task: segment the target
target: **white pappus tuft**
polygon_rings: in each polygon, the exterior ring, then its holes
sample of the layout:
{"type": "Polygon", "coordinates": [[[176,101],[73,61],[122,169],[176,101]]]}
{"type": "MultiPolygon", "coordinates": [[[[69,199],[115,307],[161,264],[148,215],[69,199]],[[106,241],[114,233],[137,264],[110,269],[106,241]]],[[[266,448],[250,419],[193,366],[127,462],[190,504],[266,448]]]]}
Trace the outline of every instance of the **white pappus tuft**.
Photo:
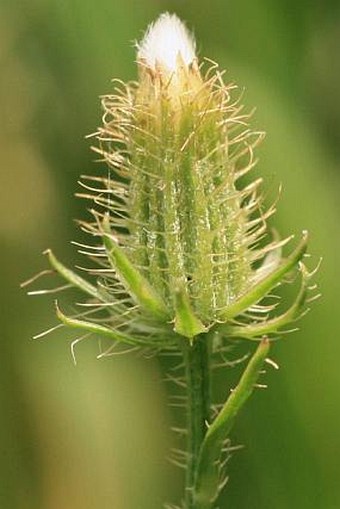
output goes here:
{"type": "Polygon", "coordinates": [[[194,38],[185,25],[175,14],[163,13],[155,22],[150,24],[141,42],[136,44],[137,50],[137,61],[145,61],[146,65],[152,69],[156,69],[157,63],[164,67],[170,71],[175,71],[177,66],[177,58],[179,54],[186,65],[188,66],[193,62],[196,57],[196,44],[194,38]]]}

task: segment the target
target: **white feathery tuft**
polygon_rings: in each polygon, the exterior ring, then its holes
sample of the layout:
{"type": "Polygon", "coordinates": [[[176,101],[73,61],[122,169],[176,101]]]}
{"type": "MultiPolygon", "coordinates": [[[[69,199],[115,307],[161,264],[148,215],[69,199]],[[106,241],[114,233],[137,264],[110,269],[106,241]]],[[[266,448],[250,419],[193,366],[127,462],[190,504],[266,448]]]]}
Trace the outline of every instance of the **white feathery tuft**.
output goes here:
{"type": "Polygon", "coordinates": [[[136,44],[137,48],[137,61],[145,61],[146,65],[152,69],[156,68],[157,63],[168,69],[171,73],[177,69],[177,58],[179,54],[186,65],[189,66],[194,60],[196,56],[196,44],[194,38],[185,25],[175,14],[163,13],[155,22],[150,24],[141,42],[136,44]]]}

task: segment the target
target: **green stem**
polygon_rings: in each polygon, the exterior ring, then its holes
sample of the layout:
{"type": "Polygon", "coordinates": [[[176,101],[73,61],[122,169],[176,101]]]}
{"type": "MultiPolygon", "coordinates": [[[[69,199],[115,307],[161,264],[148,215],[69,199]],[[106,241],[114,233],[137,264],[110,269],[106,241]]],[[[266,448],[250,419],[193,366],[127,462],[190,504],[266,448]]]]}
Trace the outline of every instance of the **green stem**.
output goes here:
{"type": "Polygon", "coordinates": [[[193,493],[193,488],[195,480],[200,449],[207,430],[207,424],[210,419],[210,368],[209,364],[210,352],[209,348],[208,335],[200,335],[193,339],[192,344],[188,343],[185,348],[184,352],[185,372],[187,388],[187,396],[188,400],[187,407],[188,432],[187,447],[188,458],[186,478],[185,503],[185,509],[195,509],[193,493]]]}
{"type": "Polygon", "coordinates": [[[263,364],[269,352],[270,344],[268,339],[264,338],[259,345],[250,360],[240,379],[239,383],[231,393],[219,413],[215,418],[206,434],[200,450],[200,455],[197,468],[196,467],[195,481],[194,502],[192,507],[195,509],[211,509],[221,489],[221,473],[220,465],[221,451],[233,425],[236,417],[252,393],[263,368],[263,364]]]}

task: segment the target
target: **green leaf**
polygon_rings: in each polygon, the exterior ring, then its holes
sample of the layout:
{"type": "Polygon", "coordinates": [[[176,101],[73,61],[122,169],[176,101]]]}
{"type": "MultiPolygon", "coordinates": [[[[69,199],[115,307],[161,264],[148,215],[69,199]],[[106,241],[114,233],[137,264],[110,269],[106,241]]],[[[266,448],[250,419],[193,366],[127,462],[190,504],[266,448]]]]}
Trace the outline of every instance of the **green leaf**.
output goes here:
{"type": "Polygon", "coordinates": [[[237,386],[232,392],[228,398],[222,409],[210,426],[208,430],[201,446],[199,457],[194,490],[195,509],[210,509],[214,500],[218,497],[221,478],[220,464],[221,451],[232,427],[236,416],[251,394],[261,372],[263,364],[268,354],[270,346],[268,339],[263,339],[250,360],[237,386]]]}
{"type": "Polygon", "coordinates": [[[110,263],[127,290],[138,304],[153,315],[162,320],[169,320],[169,316],[164,302],[147,280],[133,265],[127,256],[114,239],[111,232],[108,215],[106,215],[102,223],[103,233],[103,239],[104,243],[110,263]]]}
{"type": "Polygon", "coordinates": [[[308,290],[307,286],[310,276],[305,267],[301,263],[302,280],[300,289],[294,302],[286,312],[269,320],[267,320],[258,324],[239,326],[228,326],[225,331],[228,336],[239,337],[250,339],[258,339],[262,336],[276,333],[285,326],[297,319],[298,319],[305,302],[308,290]]]}
{"type": "Polygon", "coordinates": [[[175,307],[176,311],[175,318],[175,323],[174,328],[175,332],[192,340],[196,336],[201,333],[207,332],[207,329],[202,323],[195,315],[190,303],[188,296],[184,290],[178,290],[175,294],[175,307]]]}
{"type": "Polygon", "coordinates": [[[108,302],[95,286],[89,283],[77,274],[62,264],[49,249],[44,252],[48,257],[50,264],[59,274],[61,276],[72,285],[78,288],[86,293],[91,296],[103,302],[108,302]]]}
{"type": "Polygon", "coordinates": [[[103,336],[109,337],[110,339],[131,345],[140,345],[139,341],[125,334],[123,334],[107,327],[93,322],[90,322],[69,317],[63,314],[56,301],[56,313],[59,320],[65,325],[72,328],[84,330],[91,333],[96,334],[103,336]]]}
{"type": "Polygon", "coordinates": [[[282,261],[282,263],[275,270],[259,281],[243,295],[242,295],[235,301],[221,312],[219,318],[222,320],[227,321],[242,313],[243,312],[267,295],[269,291],[273,288],[282,280],[284,276],[294,268],[304,255],[307,247],[308,235],[305,230],[303,233],[302,239],[297,247],[289,257],[282,261]]]}

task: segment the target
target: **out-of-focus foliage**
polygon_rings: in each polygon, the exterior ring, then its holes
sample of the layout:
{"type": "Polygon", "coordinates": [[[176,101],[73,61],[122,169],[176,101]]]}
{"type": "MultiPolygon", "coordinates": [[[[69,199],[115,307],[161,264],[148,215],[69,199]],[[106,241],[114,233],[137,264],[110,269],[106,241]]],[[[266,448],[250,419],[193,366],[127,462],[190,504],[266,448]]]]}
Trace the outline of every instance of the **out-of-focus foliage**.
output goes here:
{"type": "MultiPolygon", "coordinates": [[[[97,344],[95,340],[79,344],[75,368],[69,352],[69,336],[60,331],[41,342],[28,341],[30,337],[55,323],[51,300],[27,299],[19,289],[19,283],[45,266],[39,253],[49,246],[70,263],[84,263],[68,242],[83,239],[71,218],[86,216],[85,203],[73,198],[79,173],[101,172],[83,137],[94,130],[100,121],[99,94],[111,92],[110,77],[136,78],[132,44],[151,20],[164,10],[175,11],[195,29],[201,55],[217,60],[229,78],[245,88],[246,103],[257,106],[254,124],[268,133],[261,149],[259,171],[264,175],[269,196],[274,196],[280,182],[284,185],[275,221],[282,234],[307,228],[311,234],[310,251],[314,253],[313,265],[321,254],[325,258],[318,279],[323,298],[300,324],[301,330],[281,341],[272,351],[282,370],[268,373],[269,390],[256,395],[238,421],[233,438],[247,447],[233,458],[229,466],[230,483],[225,496],[225,507],[264,509],[334,509],[340,506],[338,474],[340,468],[339,329],[337,312],[340,281],[337,272],[339,246],[339,194],[340,70],[338,51],[340,40],[340,5],[336,2],[245,0],[238,2],[169,1],[77,0],[2,0],[0,8],[0,111],[1,177],[0,186],[1,290],[1,336],[0,507],[12,509],[95,509],[160,509],[163,499],[176,499],[181,492],[180,474],[163,459],[175,441],[168,429],[170,418],[157,361],[126,356],[96,361],[97,344]]],[[[223,379],[218,391],[225,394],[223,379]]]]}

